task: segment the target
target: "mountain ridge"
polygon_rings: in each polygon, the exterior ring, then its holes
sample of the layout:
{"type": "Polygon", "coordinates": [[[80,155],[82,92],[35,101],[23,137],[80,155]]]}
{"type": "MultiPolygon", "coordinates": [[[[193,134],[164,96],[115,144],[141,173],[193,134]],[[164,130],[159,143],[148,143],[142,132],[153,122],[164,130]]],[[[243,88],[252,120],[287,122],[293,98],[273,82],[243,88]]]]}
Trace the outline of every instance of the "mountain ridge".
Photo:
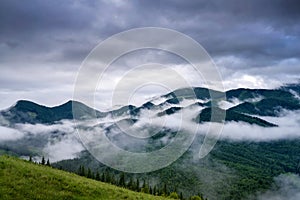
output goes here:
{"type": "MultiPolygon", "coordinates": [[[[216,96],[222,98],[214,101],[219,101],[224,100],[221,96],[221,92],[200,87],[196,87],[194,88],[182,88],[161,96],[163,98],[167,98],[163,102],[157,105],[150,100],[139,107],[132,105],[126,105],[116,109],[104,112],[94,109],[78,101],[70,100],[60,105],[50,107],[38,104],[28,100],[20,100],[16,102],[14,106],[0,112],[3,117],[12,123],[32,123],[30,124],[41,123],[50,124],[65,119],[86,119],[98,117],[104,117],[110,114],[114,116],[122,116],[126,115],[138,117],[141,111],[144,110],[161,109],[157,116],[169,115],[177,112],[189,106],[180,106],[181,102],[185,99],[195,100],[194,105],[209,108],[214,107],[218,104],[209,100],[210,96],[210,92],[217,94],[216,96]],[[76,112],[76,116],[72,115],[74,110],[76,112]],[[203,103],[197,102],[199,100],[204,101],[203,103]]],[[[292,110],[296,110],[300,109],[300,105],[299,101],[294,94],[289,91],[290,89],[283,88],[270,90],[266,89],[257,89],[237,88],[239,89],[229,90],[224,93],[226,97],[225,101],[230,103],[236,98],[240,103],[227,109],[225,109],[228,116],[224,119],[227,121],[243,121],[250,124],[255,124],[261,126],[276,126],[276,125],[261,119],[257,116],[277,116],[282,109],[292,110]]],[[[198,120],[200,123],[209,121],[207,113],[201,116],[205,116],[205,120],[198,120]]]]}

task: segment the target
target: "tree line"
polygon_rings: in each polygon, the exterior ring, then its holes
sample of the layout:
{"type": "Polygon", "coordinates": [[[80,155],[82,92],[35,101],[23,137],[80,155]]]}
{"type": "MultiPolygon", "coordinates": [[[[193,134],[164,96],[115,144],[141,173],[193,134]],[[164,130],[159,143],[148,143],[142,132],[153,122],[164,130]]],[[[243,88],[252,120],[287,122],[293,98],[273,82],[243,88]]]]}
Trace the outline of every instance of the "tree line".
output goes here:
{"type": "Polygon", "coordinates": [[[150,182],[146,180],[145,179],[141,180],[137,178],[133,178],[132,176],[128,177],[127,178],[124,172],[123,172],[118,175],[115,174],[110,172],[108,169],[101,173],[100,174],[98,170],[95,174],[90,168],[85,168],[85,166],[81,165],[80,165],[77,172],[78,175],[82,176],[99,181],[111,184],[128,189],[133,191],[146,193],[151,195],[169,197],[174,199],[187,200],[202,200],[204,199],[202,194],[200,194],[188,197],[189,198],[184,198],[183,194],[181,191],[178,195],[177,189],[174,190],[174,191],[170,189],[166,183],[162,185],[156,185],[152,186],[148,183],[150,182]]]}
{"type": "Polygon", "coordinates": [[[44,155],[43,158],[42,156],[41,162],[34,162],[32,158],[32,156],[29,156],[29,161],[32,162],[36,163],[37,164],[46,165],[47,166],[51,166],[49,158],[48,158],[46,162],[44,155]]]}
{"type": "MultiPolygon", "coordinates": [[[[98,170],[95,174],[90,168],[80,165],[77,172],[78,175],[88,178],[122,187],[133,191],[146,193],[151,195],[168,197],[173,199],[188,200],[207,200],[207,198],[203,198],[203,195],[199,193],[198,195],[191,196],[186,199],[181,191],[178,195],[177,189],[173,190],[169,188],[167,184],[165,183],[161,185],[157,185],[151,186],[145,179],[141,180],[138,178],[134,178],[131,176],[127,178],[124,172],[123,172],[118,175],[115,174],[106,169],[106,170],[100,174],[98,170]]],[[[42,158],[40,162],[34,162],[31,155],[28,160],[37,164],[51,166],[49,158],[46,160],[44,156],[42,158]]]]}

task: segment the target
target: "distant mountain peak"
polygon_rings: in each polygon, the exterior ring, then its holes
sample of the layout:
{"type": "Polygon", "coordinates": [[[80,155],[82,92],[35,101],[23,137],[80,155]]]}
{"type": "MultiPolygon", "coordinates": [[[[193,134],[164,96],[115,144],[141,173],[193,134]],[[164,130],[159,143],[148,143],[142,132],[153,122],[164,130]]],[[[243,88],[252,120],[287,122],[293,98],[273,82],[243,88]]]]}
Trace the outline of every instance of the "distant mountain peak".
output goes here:
{"type": "Polygon", "coordinates": [[[6,110],[1,111],[1,115],[5,117],[8,120],[13,123],[33,123],[31,124],[40,123],[45,123],[50,124],[65,119],[81,118],[85,118],[90,117],[90,115],[95,113],[101,117],[102,113],[89,107],[82,103],[77,101],[70,100],[63,104],[53,107],[49,107],[42,105],[26,100],[18,100],[15,105],[6,110]],[[76,116],[73,116],[73,109],[76,108],[76,116]],[[75,108],[74,106],[75,103],[75,108]]]}

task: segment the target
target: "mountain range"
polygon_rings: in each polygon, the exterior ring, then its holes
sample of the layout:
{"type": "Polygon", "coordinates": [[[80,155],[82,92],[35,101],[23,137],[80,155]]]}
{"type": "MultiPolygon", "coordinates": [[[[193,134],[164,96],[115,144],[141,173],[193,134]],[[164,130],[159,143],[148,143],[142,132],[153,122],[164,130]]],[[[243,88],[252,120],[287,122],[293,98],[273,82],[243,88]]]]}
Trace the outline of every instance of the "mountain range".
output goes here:
{"type": "MultiPolygon", "coordinates": [[[[197,87],[192,89],[180,89],[157,98],[156,101],[160,98],[165,100],[156,105],[151,100],[138,107],[131,105],[127,105],[107,112],[103,112],[93,109],[82,103],[77,101],[69,101],[61,105],[53,107],[48,107],[24,100],[20,100],[13,106],[6,110],[1,111],[1,116],[12,124],[19,123],[29,123],[34,124],[39,123],[52,124],[58,121],[66,119],[73,119],[73,113],[72,109],[76,108],[77,119],[86,119],[92,117],[91,113],[95,112],[97,117],[105,117],[110,114],[115,116],[128,115],[128,117],[138,119],[140,113],[144,110],[158,109],[160,112],[156,113],[160,116],[165,115],[170,115],[181,110],[192,106],[196,106],[205,108],[197,117],[197,122],[203,122],[210,121],[212,103],[210,100],[210,92],[219,93],[216,91],[210,91],[206,88],[201,88],[197,87]],[[190,105],[182,105],[181,103],[186,100],[191,100],[190,105]]],[[[279,116],[281,109],[290,110],[296,110],[300,109],[299,98],[299,85],[294,85],[273,90],[261,89],[236,89],[225,92],[226,100],[222,100],[215,105],[218,109],[222,109],[226,111],[226,121],[241,121],[252,124],[269,127],[277,126],[258,117],[263,116],[279,116]],[[230,107],[221,106],[224,102],[234,105],[230,107]]]]}
{"type": "Polygon", "coordinates": [[[300,84],[282,86],[277,89],[247,89],[243,88],[226,91],[224,99],[220,92],[198,87],[179,89],[152,99],[139,106],[129,105],[105,112],[94,109],[78,101],[69,101],[61,105],[53,107],[43,106],[27,100],[21,100],[11,107],[0,112],[0,122],[1,132],[6,134],[0,138],[0,154],[10,154],[22,157],[33,156],[37,161],[43,155],[50,158],[53,162],[53,166],[74,172],[78,170],[79,165],[84,165],[95,171],[103,171],[108,170],[115,174],[119,172],[99,163],[83,146],[74,133],[75,131],[73,109],[77,109],[75,119],[89,127],[97,128],[105,133],[108,138],[126,150],[140,152],[150,151],[160,148],[169,144],[176,133],[171,126],[166,126],[157,133],[146,139],[136,139],[125,135],[118,128],[117,124],[124,123],[133,127],[138,125],[139,131],[147,129],[150,133],[157,125],[156,120],[166,119],[168,121],[176,120],[181,113],[193,113],[191,123],[205,125],[211,121],[212,108],[216,115],[213,122],[225,122],[225,127],[231,128],[226,132],[233,132],[247,137],[250,133],[256,135],[253,139],[241,140],[233,140],[225,137],[218,142],[212,152],[204,160],[194,160],[195,151],[203,139],[203,135],[196,138],[188,151],[178,160],[166,168],[147,174],[128,174],[127,177],[139,178],[149,180],[150,184],[158,181],[161,184],[168,183],[173,191],[178,190],[187,196],[199,192],[210,199],[243,199],[258,192],[265,191],[271,187],[276,177],[286,173],[299,173],[300,137],[296,134],[291,140],[288,131],[294,128],[292,124],[285,125],[287,116],[297,116],[300,109],[300,84]],[[271,140],[259,140],[264,134],[275,135],[282,135],[281,139],[271,140]],[[212,101],[210,95],[212,91],[216,98],[212,101]],[[217,117],[223,113],[227,113],[225,118],[217,117]],[[155,121],[151,125],[149,118],[155,121]],[[248,133],[244,128],[250,129],[248,133]],[[93,122],[96,115],[97,121],[93,122]]]}

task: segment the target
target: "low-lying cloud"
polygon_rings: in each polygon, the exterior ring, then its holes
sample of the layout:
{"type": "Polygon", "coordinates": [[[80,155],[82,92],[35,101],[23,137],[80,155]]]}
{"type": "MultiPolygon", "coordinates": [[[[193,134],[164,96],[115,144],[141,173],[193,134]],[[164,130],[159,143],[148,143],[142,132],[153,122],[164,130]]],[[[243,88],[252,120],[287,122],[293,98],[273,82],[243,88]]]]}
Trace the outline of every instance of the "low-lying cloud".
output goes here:
{"type": "Polygon", "coordinates": [[[0,126],[0,142],[3,142],[8,141],[21,139],[24,135],[24,133],[19,131],[15,129],[2,126],[0,126]]]}
{"type": "MultiPolygon", "coordinates": [[[[0,126],[0,143],[8,145],[8,149],[12,145],[24,145],[21,147],[29,148],[33,148],[38,150],[40,156],[44,156],[50,159],[51,162],[54,162],[66,159],[71,159],[77,157],[79,152],[85,150],[81,143],[77,138],[75,131],[75,126],[73,122],[69,120],[64,120],[54,124],[50,125],[42,124],[16,124],[14,128],[8,127],[0,126]]],[[[39,160],[39,156],[35,156],[35,160],[39,160]]]]}
{"type": "Polygon", "coordinates": [[[62,138],[58,139],[55,141],[49,141],[47,145],[43,150],[43,151],[52,162],[56,162],[61,160],[72,159],[77,157],[79,152],[83,151],[85,149],[84,148],[74,135],[68,134],[62,138]]]}
{"type": "Polygon", "coordinates": [[[257,196],[255,199],[260,200],[299,200],[300,198],[300,179],[299,175],[293,174],[282,174],[277,177],[274,178],[274,183],[275,181],[273,188],[257,196]]]}
{"type": "MultiPolygon", "coordinates": [[[[197,115],[203,107],[194,105],[180,110],[173,114],[158,116],[157,114],[163,110],[175,105],[170,104],[153,110],[141,110],[138,120],[133,124],[126,124],[126,116],[121,116],[114,118],[110,115],[100,119],[81,121],[76,124],[70,120],[64,120],[52,125],[38,124],[17,124],[13,127],[8,127],[0,126],[0,143],[4,144],[9,141],[13,145],[12,141],[18,141],[19,145],[22,139],[26,139],[25,145],[33,146],[37,145],[40,149],[41,153],[50,158],[53,162],[66,159],[75,158],[84,148],[76,132],[76,126],[81,129],[81,134],[89,137],[92,142],[96,142],[97,134],[106,134],[111,141],[122,148],[128,149],[137,152],[150,147],[146,145],[155,145],[160,144],[164,146],[172,142],[173,137],[176,132],[180,130],[189,134],[195,133],[204,137],[213,123],[198,124],[194,120],[197,115]],[[167,132],[157,137],[155,142],[149,143],[147,138],[161,132],[167,132]],[[119,120],[125,122],[125,128],[127,128],[125,132],[122,126],[118,127],[121,123],[114,124],[119,120]],[[38,146],[37,141],[42,141],[38,146]]],[[[229,140],[237,142],[244,141],[252,141],[257,142],[300,138],[300,111],[282,111],[280,117],[260,117],[279,126],[277,127],[263,127],[255,125],[251,125],[244,122],[226,122],[220,135],[220,140],[229,140]]]]}
{"type": "Polygon", "coordinates": [[[230,122],[225,125],[221,135],[221,139],[228,139],[236,141],[242,141],[246,140],[251,141],[268,141],[284,139],[291,139],[300,138],[300,111],[283,111],[280,117],[260,117],[270,122],[278,125],[278,127],[268,127],[268,128],[255,125],[251,125],[243,122],[230,122]]]}

